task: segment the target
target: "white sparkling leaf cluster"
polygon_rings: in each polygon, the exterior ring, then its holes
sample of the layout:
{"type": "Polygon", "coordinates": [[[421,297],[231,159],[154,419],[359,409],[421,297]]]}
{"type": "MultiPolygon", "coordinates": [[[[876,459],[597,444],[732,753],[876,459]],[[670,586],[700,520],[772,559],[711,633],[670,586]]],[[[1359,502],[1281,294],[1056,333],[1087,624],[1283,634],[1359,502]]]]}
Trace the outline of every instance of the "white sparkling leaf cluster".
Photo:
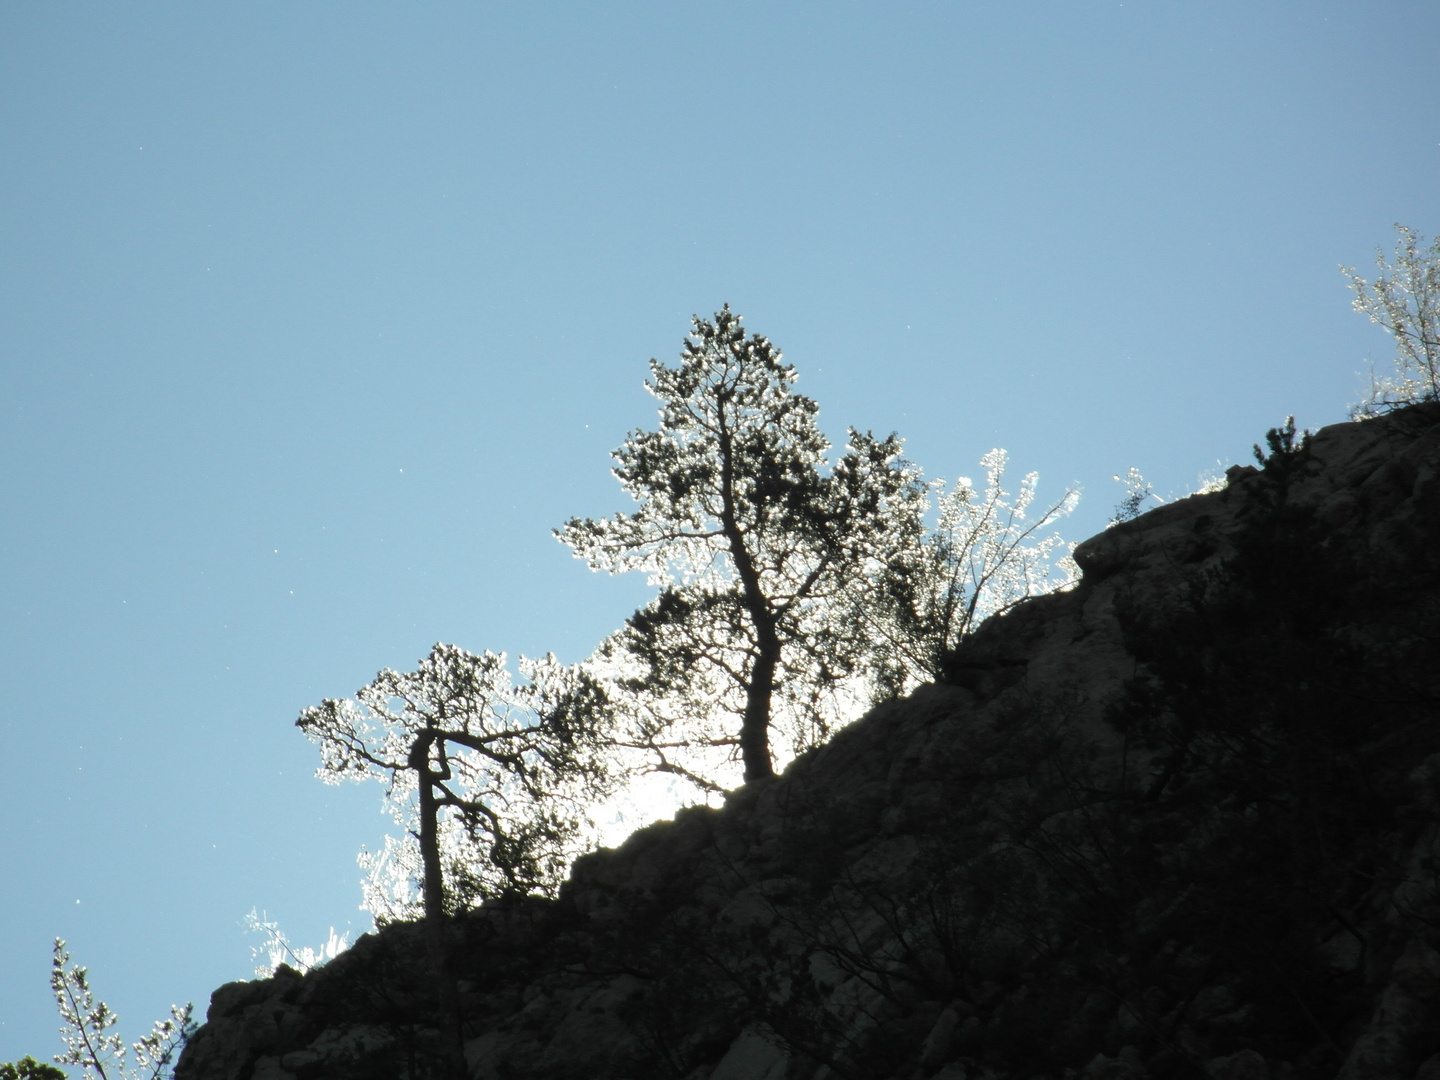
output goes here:
{"type": "Polygon", "coordinates": [[[118,1019],[104,1002],[96,999],[89,985],[87,968],[71,964],[64,941],[57,938],[54,943],[50,982],[62,1020],[61,1035],[67,1052],[54,1058],[57,1064],[80,1066],[85,1076],[102,1080],[159,1080],[170,1075],[172,1066],[194,1029],[193,1005],[171,1006],[171,1016],[156,1023],[149,1034],[129,1047],[134,1054],[134,1066],[127,1061],[127,1048],[119,1035],[113,1031],[118,1019]]]}
{"type": "Polygon", "coordinates": [[[938,510],[936,524],[872,575],[870,585],[852,609],[855,621],[865,626],[871,647],[870,674],[875,697],[901,694],[942,675],[944,657],[986,619],[1003,613],[1029,598],[1073,586],[1080,577],[1068,543],[1048,528],[1078,505],[1078,489],[1067,489],[1055,503],[1034,511],[1038,473],[1025,474],[1014,496],[1003,486],[1008,454],[997,447],[980,459],[987,476],[982,490],[963,476],[947,491],[944,481],[932,481],[938,510]]]}
{"type": "Polygon", "coordinates": [[[1391,336],[1397,349],[1392,370],[1380,373],[1370,368],[1370,398],[1353,409],[1354,416],[1363,417],[1418,402],[1440,400],[1440,237],[1432,241],[1428,249],[1423,247],[1423,238],[1410,228],[1397,224],[1398,238],[1393,262],[1387,262],[1383,250],[1377,248],[1376,261],[1380,273],[1372,284],[1350,267],[1341,266],[1354,293],[1353,308],[1380,326],[1391,336]]]}
{"type": "Polygon", "coordinates": [[[585,808],[606,786],[604,757],[566,707],[578,697],[580,673],[549,656],[519,659],[520,683],[510,674],[505,654],[468,652],[453,645],[437,644],[413,672],[382,671],[352,699],[327,700],[302,712],[297,724],[320,747],[322,763],[317,775],[327,783],[374,778],[385,786],[386,806],[403,832],[387,837],[384,850],[360,855],[367,872],[364,905],[379,922],[416,917],[423,911],[426,829],[433,828],[445,910],[455,912],[507,891],[552,891],[584,843],[585,808]]]}
{"type": "Polygon", "coordinates": [[[348,934],[340,934],[331,926],[327,941],[317,949],[308,946],[294,947],[277,922],[269,919],[265,913],[253,909],[241,920],[246,932],[261,934],[265,941],[252,947],[252,959],[256,961],[255,974],[261,978],[269,978],[283,964],[303,973],[309,972],[344,952],[349,946],[348,934]]]}

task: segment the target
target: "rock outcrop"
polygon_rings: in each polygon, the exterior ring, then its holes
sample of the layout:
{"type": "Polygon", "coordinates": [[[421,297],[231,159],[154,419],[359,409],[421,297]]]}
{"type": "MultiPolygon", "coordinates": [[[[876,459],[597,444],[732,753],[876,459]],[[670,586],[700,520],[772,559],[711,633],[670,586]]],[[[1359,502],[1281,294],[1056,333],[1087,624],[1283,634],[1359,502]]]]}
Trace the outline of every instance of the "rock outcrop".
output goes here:
{"type": "MultiPolygon", "coordinates": [[[[1377,420],[1322,429],[1303,449],[1278,444],[1263,468],[1233,467],[1226,490],[1171,503],[1087,541],[1075,553],[1085,577],[1074,591],[1035,599],[988,623],[947,660],[945,681],[877,709],[773,780],[739,789],[720,810],[693,808],[577,863],[559,899],[495,904],[455,922],[450,945],[461,984],[467,1073],[476,1080],[677,1077],[697,1080],[1071,1078],[1440,1080],[1440,408],[1421,405],[1377,420]]],[[[442,1076],[438,1012],[418,927],[401,924],[367,937],[320,970],[221,987],[175,1072],[179,1080],[291,1080],[442,1076]]]]}

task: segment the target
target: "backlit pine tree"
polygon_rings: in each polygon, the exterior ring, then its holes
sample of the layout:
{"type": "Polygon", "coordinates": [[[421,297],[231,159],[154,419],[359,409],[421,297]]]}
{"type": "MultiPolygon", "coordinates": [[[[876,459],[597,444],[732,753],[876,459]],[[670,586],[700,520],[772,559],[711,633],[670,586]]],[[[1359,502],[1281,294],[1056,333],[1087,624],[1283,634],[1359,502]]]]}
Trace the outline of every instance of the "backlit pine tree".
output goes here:
{"type": "Polygon", "coordinates": [[[388,807],[403,830],[401,838],[387,837],[384,854],[367,860],[366,904],[380,922],[423,914],[426,945],[445,1036],[441,1049],[442,1073],[453,1080],[466,1076],[463,1005],[446,935],[448,917],[491,896],[555,890],[581,846],[586,807],[606,792],[605,756],[590,722],[606,713],[588,700],[586,675],[549,657],[519,660],[523,684],[515,684],[502,653],[472,654],[452,645],[437,644],[414,672],[383,670],[352,699],[327,700],[302,712],[296,724],[321,748],[323,780],[375,779],[385,784],[388,807]]]}
{"type": "Polygon", "coordinates": [[[925,493],[896,436],[880,439],[852,430],[846,451],[829,467],[829,443],[816,425],[817,404],[794,391],[795,373],[768,339],[747,333],[727,306],[711,320],[695,318],[677,367],[652,360],[648,389],[661,403],[659,429],[633,432],[614,453],[616,476],[639,508],[604,519],[571,519],[556,535],[597,571],[646,571],[661,592],[597,653],[597,662],[617,673],[630,744],[649,752],[652,768],[683,773],[711,788],[737,748],[746,782],[774,775],[773,739],[778,734],[791,755],[822,740],[839,714],[832,699],[847,690],[864,666],[864,643],[841,611],[869,568],[914,539],[901,535],[925,493]]]}

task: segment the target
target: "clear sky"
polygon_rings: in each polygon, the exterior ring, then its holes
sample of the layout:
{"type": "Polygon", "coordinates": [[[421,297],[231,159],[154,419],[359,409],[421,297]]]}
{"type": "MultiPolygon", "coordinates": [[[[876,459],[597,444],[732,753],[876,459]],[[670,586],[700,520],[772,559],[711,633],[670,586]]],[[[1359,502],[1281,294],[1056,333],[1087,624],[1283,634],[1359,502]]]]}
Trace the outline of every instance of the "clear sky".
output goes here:
{"type": "Polygon", "coordinates": [[[436,641],[579,660],[647,595],[643,582],[593,576],[549,535],[565,518],[623,509],[607,452],[656,414],[641,386],[649,356],[674,360],[690,316],[730,304],[784,349],[833,438],[851,425],[907,435],[910,456],[934,476],[975,475],[980,454],[1000,445],[1051,494],[1079,481],[1085,500],[1064,531],[1077,540],[1100,529],[1124,491],[1109,478],[1135,464],[1162,492],[1183,493],[1291,414],[1309,427],[1343,420],[1367,358],[1389,358],[1388,338],[1352,311],[1338,263],[1368,264],[1400,220],[1433,237],[1440,229],[1440,7],[1427,0],[929,3],[42,3],[0,5],[0,668],[12,702],[0,721],[7,767],[0,817],[0,1061],[60,1049],[46,981],[51,938],[63,935],[133,1040],[168,1007],[251,972],[243,914],[263,908],[300,944],[320,944],[330,926],[363,930],[355,852],[384,835],[378,787],[326,788],[312,777],[318,754],[292,726],[301,707],[353,692],[383,666],[410,668],[436,641]]]}

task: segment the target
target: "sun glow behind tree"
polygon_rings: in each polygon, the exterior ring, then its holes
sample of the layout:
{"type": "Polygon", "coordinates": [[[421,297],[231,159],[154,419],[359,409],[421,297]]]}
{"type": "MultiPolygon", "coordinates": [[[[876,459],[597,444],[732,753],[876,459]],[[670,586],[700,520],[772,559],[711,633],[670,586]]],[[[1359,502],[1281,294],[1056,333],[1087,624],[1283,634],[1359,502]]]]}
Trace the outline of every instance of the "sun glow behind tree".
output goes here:
{"type": "Polygon", "coordinates": [[[794,391],[797,374],[767,338],[746,332],[727,306],[711,320],[695,318],[677,367],[652,360],[648,388],[661,404],[658,430],[635,430],[614,453],[615,475],[638,509],[601,519],[573,519],[555,534],[595,570],[645,573],[658,593],[579,665],[521,658],[517,683],[501,655],[438,644],[414,672],[383,671],[352,700],[328,700],[303,712],[297,724],[321,747],[323,780],[378,778],[400,833],[361,855],[366,907],[380,921],[457,912],[503,893],[555,891],[576,854],[596,846],[618,844],[636,828],[698,801],[714,802],[740,783],[767,778],[875,704],[941,676],[944,656],[986,618],[1077,580],[1068,545],[1051,528],[1079,499],[1073,487],[1051,504],[1036,504],[1037,475],[1027,474],[1013,493],[1005,487],[1006,453],[996,448],[982,458],[985,483],[929,481],[902,454],[902,439],[853,430],[833,461],[814,401],[794,391]]]}

